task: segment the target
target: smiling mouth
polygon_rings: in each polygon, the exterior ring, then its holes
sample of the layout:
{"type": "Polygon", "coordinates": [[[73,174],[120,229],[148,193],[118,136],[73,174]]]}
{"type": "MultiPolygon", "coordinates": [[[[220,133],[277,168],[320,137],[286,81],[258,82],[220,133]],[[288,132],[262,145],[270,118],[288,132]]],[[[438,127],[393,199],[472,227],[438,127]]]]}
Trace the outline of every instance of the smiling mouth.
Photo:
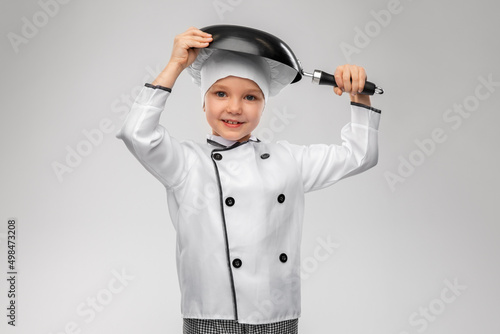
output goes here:
{"type": "Polygon", "coordinates": [[[228,120],[221,120],[224,122],[228,124],[236,125],[239,124],[243,124],[243,122],[234,121],[228,120]]]}

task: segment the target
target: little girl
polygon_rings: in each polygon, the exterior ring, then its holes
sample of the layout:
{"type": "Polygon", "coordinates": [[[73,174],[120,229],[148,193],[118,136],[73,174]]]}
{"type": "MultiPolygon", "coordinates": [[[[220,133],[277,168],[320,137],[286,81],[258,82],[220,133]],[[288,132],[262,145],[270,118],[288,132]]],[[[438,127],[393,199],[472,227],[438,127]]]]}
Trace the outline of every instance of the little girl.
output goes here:
{"type": "Polygon", "coordinates": [[[176,261],[181,294],[181,308],[184,321],[184,333],[297,333],[300,313],[300,247],[305,193],[332,185],[341,179],[365,171],[376,164],[378,154],[377,141],[380,110],[371,107],[369,96],[357,94],[363,90],[366,74],[363,68],[352,65],[339,66],[334,74],[338,87],[333,89],[337,96],[347,92],[351,99],[351,121],[341,130],[342,144],[293,145],[286,141],[263,143],[251,133],[258,125],[267,100],[291,82],[297,73],[286,66],[265,58],[229,51],[205,49],[212,40],[211,35],[192,27],[175,38],[171,57],[166,67],[151,84],[146,83],[132,107],[117,137],[122,139],[140,163],[166,187],[169,211],[177,236],[176,261]],[[201,89],[202,107],[212,131],[205,143],[174,139],[158,121],[178,76],[186,68],[201,89]]]}

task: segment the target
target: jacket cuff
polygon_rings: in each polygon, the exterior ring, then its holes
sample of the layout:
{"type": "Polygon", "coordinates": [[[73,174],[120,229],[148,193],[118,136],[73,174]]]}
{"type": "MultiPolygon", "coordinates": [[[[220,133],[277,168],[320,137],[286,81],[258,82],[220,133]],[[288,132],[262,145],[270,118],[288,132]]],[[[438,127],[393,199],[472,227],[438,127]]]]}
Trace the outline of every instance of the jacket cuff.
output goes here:
{"type": "Polygon", "coordinates": [[[135,103],[142,105],[155,107],[158,108],[164,108],[167,99],[170,94],[170,90],[163,89],[167,87],[160,88],[156,86],[149,84],[145,84],[136,98],[135,103]]]}
{"type": "Polygon", "coordinates": [[[146,82],[145,87],[147,87],[155,89],[160,89],[164,90],[168,92],[171,92],[172,91],[171,88],[166,87],[159,85],[153,85],[149,83],[147,83],[146,82]]]}
{"type": "Polygon", "coordinates": [[[365,108],[371,110],[380,114],[381,114],[381,110],[370,106],[368,106],[364,104],[356,102],[351,102],[351,106],[352,105],[365,108]]]}
{"type": "Polygon", "coordinates": [[[378,129],[380,120],[381,112],[380,110],[369,106],[364,105],[359,103],[351,102],[351,123],[367,126],[371,128],[378,129]]]}

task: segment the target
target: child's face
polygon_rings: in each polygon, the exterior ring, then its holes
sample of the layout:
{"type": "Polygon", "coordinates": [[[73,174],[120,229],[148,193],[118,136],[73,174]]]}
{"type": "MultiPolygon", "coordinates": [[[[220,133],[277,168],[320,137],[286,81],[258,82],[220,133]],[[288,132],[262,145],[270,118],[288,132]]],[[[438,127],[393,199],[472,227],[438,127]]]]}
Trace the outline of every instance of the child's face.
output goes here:
{"type": "Polygon", "coordinates": [[[206,114],[207,120],[212,129],[213,135],[218,135],[229,140],[245,141],[249,139],[251,133],[258,125],[265,105],[264,96],[260,88],[254,81],[238,77],[230,76],[219,80],[210,87],[205,96],[205,101],[204,110],[206,114]],[[229,121],[233,123],[237,122],[237,124],[230,124],[229,121]]]}

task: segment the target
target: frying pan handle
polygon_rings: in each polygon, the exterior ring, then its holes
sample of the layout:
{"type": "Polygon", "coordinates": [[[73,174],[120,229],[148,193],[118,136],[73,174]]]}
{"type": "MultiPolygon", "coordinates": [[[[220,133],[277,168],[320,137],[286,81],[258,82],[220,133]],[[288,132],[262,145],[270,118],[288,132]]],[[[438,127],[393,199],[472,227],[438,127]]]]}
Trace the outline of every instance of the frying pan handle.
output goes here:
{"type": "MultiPolygon", "coordinates": [[[[319,70],[315,70],[312,76],[313,77],[312,82],[321,85],[327,85],[337,87],[335,79],[333,75],[319,70]]],[[[375,93],[379,94],[383,94],[383,89],[377,86],[373,82],[366,81],[363,91],[359,94],[370,95],[374,95],[375,93]]]]}

